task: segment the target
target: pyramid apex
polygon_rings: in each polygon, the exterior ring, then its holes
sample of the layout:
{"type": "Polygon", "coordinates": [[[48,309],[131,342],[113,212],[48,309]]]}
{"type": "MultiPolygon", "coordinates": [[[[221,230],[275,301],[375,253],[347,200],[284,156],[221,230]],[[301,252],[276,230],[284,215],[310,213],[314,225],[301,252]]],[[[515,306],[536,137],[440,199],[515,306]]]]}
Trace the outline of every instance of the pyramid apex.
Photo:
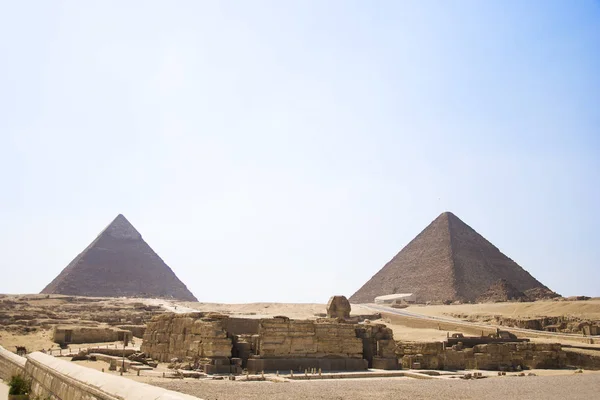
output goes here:
{"type": "Polygon", "coordinates": [[[143,237],[141,235],[126,218],[123,214],[118,214],[115,218],[100,235],[107,234],[118,239],[135,239],[139,240],[143,237]]]}
{"type": "Polygon", "coordinates": [[[456,215],[450,211],[445,211],[440,214],[440,218],[442,216],[452,217],[450,216],[455,217],[456,217],[456,215]]]}

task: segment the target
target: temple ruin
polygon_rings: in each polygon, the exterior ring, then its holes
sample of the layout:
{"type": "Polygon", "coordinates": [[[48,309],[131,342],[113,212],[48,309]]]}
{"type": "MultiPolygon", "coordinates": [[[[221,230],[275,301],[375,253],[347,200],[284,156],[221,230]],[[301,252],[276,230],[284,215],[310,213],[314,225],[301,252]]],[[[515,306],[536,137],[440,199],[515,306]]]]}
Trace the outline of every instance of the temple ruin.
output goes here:
{"type": "MultiPolygon", "coordinates": [[[[205,371],[219,373],[239,373],[243,367],[251,372],[264,371],[318,369],[329,371],[358,371],[373,367],[388,369],[396,369],[399,364],[394,353],[395,345],[392,330],[381,324],[357,323],[355,319],[335,318],[319,318],[315,320],[295,320],[282,316],[258,319],[244,318],[234,318],[214,313],[191,313],[187,314],[166,314],[155,317],[147,326],[141,351],[158,361],[185,360],[201,366],[205,371]]],[[[350,308],[348,300],[339,296],[330,301],[329,310],[334,311],[333,304],[337,304],[336,312],[349,316],[350,308]]]]}

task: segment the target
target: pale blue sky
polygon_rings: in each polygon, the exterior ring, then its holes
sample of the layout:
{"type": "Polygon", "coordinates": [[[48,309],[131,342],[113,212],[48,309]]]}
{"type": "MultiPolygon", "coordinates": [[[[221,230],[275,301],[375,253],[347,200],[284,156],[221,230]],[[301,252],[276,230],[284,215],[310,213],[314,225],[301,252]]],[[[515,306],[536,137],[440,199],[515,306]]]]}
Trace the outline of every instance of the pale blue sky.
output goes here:
{"type": "Polygon", "coordinates": [[[119,213],[123,213],[201,301],[228,302],[273,301],[324,302],[332,294],[352,294],[442,211],[452,211],[553,290],[565,295],[600,295],[600,3],[596,1],[183,1],[163,2],[141,1],[0,1],[0,293],[39,292],[119,213]]]}

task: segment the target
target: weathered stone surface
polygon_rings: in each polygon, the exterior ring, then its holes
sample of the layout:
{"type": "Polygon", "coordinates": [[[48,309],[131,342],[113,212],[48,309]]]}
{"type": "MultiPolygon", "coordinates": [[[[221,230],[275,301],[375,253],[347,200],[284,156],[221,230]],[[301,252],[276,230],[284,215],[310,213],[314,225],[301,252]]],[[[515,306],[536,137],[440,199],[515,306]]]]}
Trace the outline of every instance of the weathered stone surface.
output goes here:
{"type": "Polygon", "coordinates": [[[264,319],[259,323],[258,354],[265,358],[315,358],[328,357],[351,358],[362,358],[362,340],[356,336],[355,324],[341,322],[335,319],[301,320],[292,320],[277,317],[272,319],[264,319]]]}
{"type": "Polygon", "coordinates": [[[327,306],[327,317],[332,318],[350,318],[351,306],[348,300],[345,296],[332,296],[329,300],[327,306]]]}
{"type": "Polygon", "coordinates": [[[174,314],[170,313],[155,317],[148,324],[144,337],[141,351],[158,361],[166,362],[174,358],[211,359],[232,357],[233,343],[223,326],[227,316],[209,313],[174,314]]]}
{"type": "Polygon", "coordinates": [[[474,230],[449,211],[440,215],[353,295],[349,300],[354,303],[364,303],[373,302],[376,296],[398,293],[414,293],[419,301],[474,301],[496,282],[503,279],[532,299],[556,295],[474,230]]]}
{"type": "Polygon", "coordinates": [[[496,302],[519,301],[529,301],[530,299],[523,293],[517,289],[507,281],[503,279],[501,279],[493,284],[482,294],[477,298],[477,302],[496,302]]]}
{"type": "Polygon", "coordinates": [[[566,356],[560,344],[552,344],[524,342],[516,343],[494,343],[477,345],[472,348],[462,348],[455,346],[445,349],[442,342],[432,342],[430,343],[398,343],[396,352],[401,361],[403,368],[416,368],[415,364],[422,369],[473,369],[496,370],[526,368],[542,368],[553,369],[565,367],[566,356]]]}
{"type": "Polygon", "coordinates": [[[103,342],[127,341],[131,340],[132,335],[131,331],[118,328],[108,327],[100,327],[56,326],[53,330],[53,342],[60,344],[102,343],[103,342]]]}
{"type": "Polygon", "coordinates": [[[46,294],[60,294],[84,296],[113,297],[150,297],[173,298],[185,301],[198,301],[168,266],[150,247],[143,239],[139,232],[134,228],[124,216],[120,214],[113,221],[104,231],[55,278],[41,293],[46,294]]]}
{"type": "Polygon", "coordinates": [[[231,325],[227,316],[205,313],[175,314],[170,313],[155,317],[147,326],[141,351],[154,359],[161,361],[168,361],[175,359],[207,360],[207,365],[215,365],[235,359],[240,359],[235,365],[258,371],[262,368],[277,370],[292,365],[294,369],[301,365],[326,368],[330,370],[364,370],[376,357],[379,368],[396,368],[397,360],[392,330],[381,324],[358,324],[338,318],[322,318],[315,320],[291,320],[285,316],[258,320],[257,334],[254,325],[240,322],[231,325]],[[238,332],[232,333],[226,329],[230,325],[238,332]]]}
{"type": "Polygon", "coordinates": [[[15,375],[24,374],[26,359],[11,352],[0,346],[0,379],[5,380],[6,382],[10,381],[11,377],[15,375]]]}

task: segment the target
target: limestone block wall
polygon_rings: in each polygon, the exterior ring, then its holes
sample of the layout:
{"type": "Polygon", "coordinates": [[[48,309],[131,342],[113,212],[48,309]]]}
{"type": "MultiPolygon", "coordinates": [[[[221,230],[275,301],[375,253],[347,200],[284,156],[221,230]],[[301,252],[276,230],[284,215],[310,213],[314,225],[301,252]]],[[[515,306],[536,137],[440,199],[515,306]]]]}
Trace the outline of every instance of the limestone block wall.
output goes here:
{"type": "Polygon", "coordinates": [[[26,358],[17,355],[11,352],[0,346],[0,379],[8,381],[15,375],[24,374],[25,368],[26,358]]]}
{"type": "Polygon", "coordinates": [[[365,359],[371,360],[374,356],[386,358],[395,358],[396,356],[395,352],[396,344],[393,335],[393,330],[382,324],[360,324],[356,326],[356,333],[358,337],[362,338],[363,342],[363,354],[365,359]]]}
{"type": "Polygon", "coordinates": [[[363,358],[363,345],[362,340],[356,336],[355,324],[342,322],[334,319],[302,320],[291,320],[282,316],[270,319],[262,319],[259,326],[258,353],[262,358],[323,358],[328,357],[351,358],[363,358]]]}
{"type": "Polygon", "coordinates": [[[258,334],[260,319],[242,318],[234,317],[230,317],[223,320],[224,328],[229,334],[234,335],[245,335],[258,334]]]}
{"type": "Polygon", "coordinates": [[[39,352],[28,354],[25,369],[27,376],[32,379],[32,398],[36,396],[53,400],[115,400],[119,399],[138,400],[146,399],[167,400],[198,400],[198,398],[180,393],[141,383],[122,377],[107,374],[47,355],[39,352]]]}
{"type": "Polygon", "coordinates": [[[529,342],[515,343],[496,343],[476,345],[472,348],[462,348],[455,346],[445,349],[442,342],[433,342],[431,343],[400,343],[396,350],[404,368],[443,369],[475,369],[494,370],[506,368],[515,368],[519,365],[523,368],[563,368],[566,363],[566,355],[559,344],[533,343],[529,342]]]}
{"type": "Polygon", "coordinates": [[[162,362],[166,362],[175,357],[185,359],[185,357],[214,359],[218,358],[231,357],[233,343],[223,326],[228,316],[200,313],[178,314],[170,313],[155,317],[148,323],[141,350],[154,359],[162,362]]]}
{"type": "Polygon", "coordinates": [[[116,327],[118,328],[127,331],[131,332],[133,336],[139,338],[143,338],[146,329],[146,325],[120,325],[116,327]]]}

